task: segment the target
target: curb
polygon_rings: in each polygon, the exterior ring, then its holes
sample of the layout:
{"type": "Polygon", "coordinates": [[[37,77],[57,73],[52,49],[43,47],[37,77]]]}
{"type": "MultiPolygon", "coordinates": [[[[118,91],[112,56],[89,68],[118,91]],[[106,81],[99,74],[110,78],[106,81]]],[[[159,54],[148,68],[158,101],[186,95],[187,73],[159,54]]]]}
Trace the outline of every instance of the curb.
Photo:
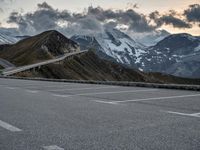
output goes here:
{"type": "Polygon", "coordinates": [[[29,80],[41,81],[58,82],[78,83],[87,84],[96,84],[109,85],[126,86],[144,87],[158,88],[169,89],[186,90],[196,91],[200,91],[200,85],[193,85],[175,84],[166,84],[150,83],[138,82],[120,81],[102,81],[84,80],[75,80],[59,79],[55,79],[37,78],[27,78],[23,77],[5,76],[0,76],[0,78],[11,79],[29,80]]]}

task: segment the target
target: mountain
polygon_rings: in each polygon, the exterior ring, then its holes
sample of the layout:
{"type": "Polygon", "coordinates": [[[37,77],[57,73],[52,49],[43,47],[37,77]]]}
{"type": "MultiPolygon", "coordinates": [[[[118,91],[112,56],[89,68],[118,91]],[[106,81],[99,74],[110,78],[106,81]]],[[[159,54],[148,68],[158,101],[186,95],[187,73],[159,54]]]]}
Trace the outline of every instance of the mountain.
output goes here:
{"type": "MultiPolygon", "coordinates": [[[[164,37],[169,34],[165,30],[157,31],[156,32],[154,37],[160,37],[159,42],[153,46],[146,47],[130,38],[129,36],[122,32],[116,29],[107,29],[103,33],[95,35],[90,36],[78,35],[72,37],[72,41],[73,40],[80,44],[82,49],[88,48],[92,48],[96,50],[96,54],[100,57],[115,62],[137,69],[148,72],[159,72],[173,75],[177,76],[193,78],[200,78],[200,41],[200,37],[196,37],[185,33],[181,34],[174,34],[164,37]],[[108,59],[106,55],[110,57],[108,59]]],[[[149,39],[153,36],[151,35],[149,39]]]]}
{"type": "Polygon", "coordinates": [[[160,72],[170,74],[177,76],[195,78],[199,78],[200,76],[200,38],[184,33],[182,34],[177,34],[171,35],[167,37],[161,41],[156,44],[155,46],[149,47],[147,53],[143,56],[142,60],[144,63],[143,70],[151,72],[160,72]]]}
{"type": "Polygon", "coordinates": [[[21,36],[19,32],[14,28],[0,28],[0,45],[8,44],[12,44],[16,43],[21,40],[27,38],[31,36],[25,35],[21,36]]]}
{"type": "Polygon", "coordinates": [[[79,45],[81,50],[94,50],[94,51],[100,58],[112,61],[113,62],[118,62],[115,60],[116,59],[108,55],[104,52],[104,50],[98,42],[95,37],[87,35],[76,35],[72,37],[71,36],[71,40],[76,41],[79,45]]]}
{"type": "Polygon", "coordinates": [[[80,50],[78,44],[71,40],[67,38],[63,35],[57,31],[51,30],[52,31],[47,31],[35,36],[24,39],[20,41],[15,44],[10,45],[6,45],[0,46],[0,57],[9,61],[19,66],[20,65],[25,65],[35,63],[44,60],[51,59],[64,54],[80,50]]]}
{"type": "Polygon", "coordinates": [[[160,73],[145,73],[136,69],[131,68],[121,64],[121,61],[124,55],[122,54],[126,53],[134,58],[136,57],[136,60],[141,59],[138,63],[142,61],[142,57],[148,52],[143,53],[141,52],[145,51],[139,48],[145,48],[140,44],[139,44],[123,33],[116,30],[105,31],[107,32],[105,34],[99,35],[94,38],[89,37],[85,36],[81,36],[71,39],[81,40],[82,46],[80,43],[80,46],[75,42],[67,38],[63,35],[57,31],[51,30],[52,31],[47,31],[35,36],[29,37],[20,41],[15,44],[0,45],[0,58],[10,62],[17,66],[30,64],[45,60],[54,58],[69,52],[79,51],[80,47],[85,50],[91,47],[87,45],[92,45],[98,48],[99,52],[95,51],[92,49],[87,52],[82,54],[78,56],[74,56],[69,59],[63,60],[62,63],[56,63],[47,65],[33,71],[28,71],[16,74],[18,76],[41,77],[61,79],[91,80],[112,81],[126,81],[145,82],[168,83],[195,84],[200,84],[200,80],[195,80],[177,77],[160,73]],[[102,36],[105,38],[100,43],[100,38],[102,36]],[[117,55],[119,58],[121,59],[115,59],[117,55]],[[112,59],[116,60],[117,61],[112,61],[112,59]],[[101,51],[102,55],[99,55],[101,51]],[[118,55],[119,51],[121,53],[118,55]],[[109,52],[105,51],[109,50],[109,52]]]}
{"type": "Polygon", "coordinates": [[[17,76],[30,77],[40,77],[47,78],[64,79],[85,80],[108,81],[128,81],[143,82],[166,83],[189,84],[200,84],[200,80],[195,79],[191,79],[181,78],[169,75],[165,75],[160,73],[145,73],[138,70],[133,69],[125,67],[124,66],[117,63],[114,63],[110,61],[104,60],[100,58],[92,51],[88,51],[88,52],[78,56],[74,56],[71,58],[63,61],[63,63],[58,64],[58,63],[46,65],[47,66],[43,66],[39,69],[34,70],[36,71],[27,71],[22,73],[18,73],[17,76]]]}
{"type": "Polygon", "coordinates": [[[171,34],[165,30],[156,30],[151,32],[145,33],[135,33],[131,35],[133,36],[131,36],[134,40],[143,44],[144,45],[149,47],[150,46],[156,45],[159,42],[171,34]]]}
{"type": "Polygon", "coordinates": [[[15,36],[15,39],[17,39],[17,42],[24,39],[32,37],[28,35],[23,35],[21,36],[15,36]]]}
{"type": "Polygon", "coordinates": [[[137,68],[141,63],[140,61],[142,56],[146,53],[146,47],[130,38],[129,36],[122,32],[116,29],[106,29],[105,32],[94,35],[86,35],[88,36],[82,35],[76,35],[71,38],[72,40],[76,41],[80,45],[82,49],[88,48],[92,48],[96,50],[96,54],[100,56],[103,54],[108,56],[117,62],[128,66],[133,66],[137,68]]]}
{"type": "MultiPolygon", "coordinates": [[[[196,37],[188,34],[178,34],[170,35],[159,42],[155,46],[146,47],[130,38],[129,36],[122,32],[116,29],[106,29],[105,32],[93,35],[76,35],[69,39],[60,33],[53,30],[44,32],[38,35],[30,37],[28,36],[17,37],[20,38],[25,38],[20,41],[14,44],[8,44],[0,45],[0,58],[2,58],[9,61],[17,66],[30,64],[57,57],[66,53],[82,50],[91,49],[96,53],[100,60],[101,59],[110,61],[114,63],[118,63],[131,68],[136,69],[147,72],[158,72],[166,74],[170,74],[176,76],[191,78],[200,78],[200,37],[196,37]]],[[[8,33],[5,35],[9,35],[8,33]]]]}
{"type": "Polygon", "coordinates": [[[17,42],[18,40],[16,37],[12,36],[0,31],[0,45],[5,44],[12,44],[17,42]]]}

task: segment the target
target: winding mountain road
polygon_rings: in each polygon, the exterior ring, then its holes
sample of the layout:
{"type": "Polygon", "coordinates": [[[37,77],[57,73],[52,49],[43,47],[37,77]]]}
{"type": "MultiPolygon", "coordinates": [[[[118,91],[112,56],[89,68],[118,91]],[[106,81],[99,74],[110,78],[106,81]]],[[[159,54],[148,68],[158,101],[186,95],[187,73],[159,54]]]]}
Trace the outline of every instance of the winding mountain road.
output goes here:
{"type": "Polygon", "coordinates": [[[3,70],[3,73],[1,73],[5,76],[13,75],[14,74],[24,71],[35,68],[50,64],[58,62],[63,60],[71,56],[76,55],[77,55],[87,52],[87,50],[84,50],[84,51],[69,53],[66,54],[62,56],[58,57],[54,59],[48,60],[41,62],[29,65],[17,67],[15,68],[7,69],[3,70]]]}

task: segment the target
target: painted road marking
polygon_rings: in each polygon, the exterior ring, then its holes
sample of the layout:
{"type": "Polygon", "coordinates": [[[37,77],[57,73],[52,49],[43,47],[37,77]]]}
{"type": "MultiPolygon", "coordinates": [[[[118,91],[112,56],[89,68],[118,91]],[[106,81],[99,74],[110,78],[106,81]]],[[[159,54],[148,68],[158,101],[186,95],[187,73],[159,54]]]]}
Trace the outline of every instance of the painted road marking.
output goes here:
{"type": "Polygon", "coordinates": [[[165,111],[166,113],[178,115],[184,116],[195,117],[199,117],[200,119],[200,114],[199,116],[200,113],[194,113],[190,114],[186,113],[175,112],[171,111],[165,111]]]}
{"type": "Polygon", "coordinates": [[[64,150],[64,148],[62,148],[56,145],[53,145],[49,146],[44,146],[43,148],[46,150],[64,150]]]}
{"type": "Polygon", "coordinates": [[[111,102],[107,101],[95,100],[91,100],[99,103],[110,104],[119,104],[112,101],[111,102]]]}
{"type": "Polygon", "coordinates": [[[72,91],[81,90],[94,89],[94,90],[97,89],[104,89],[115,88],[119,88],[116,86],[112,86],[108,87],[109,86],[105,87],[94,87],[90,88],[92,87],[88,88],[76,88],[66,89],[62,89],[50,90],[48,90],[53,92],[54,91],[69,91],[74,90],[72,91]]]}
{"type": "Polygon", "coordinates": [[[65,98],[70,96],[72,95],[63,95],[55,94],[51,94],[56,97],[60,97],[65,98]]]}
{"type": "Polygon", "coordinates": [[[5,87],[8,89],[13,90],[17,88],[14,87],[5,87]]]}
{"type": "Polygon", "coordinates": [[[33,94],[38,93],[38,91],[30,90],[26,90],[26,92],[33,93],[33,94]]]}
{"type": "MultiPolygon", "coordinates": [[[[86,86],[82,84],[78,85],[80,84],[66,84],[62,85],[48,85],[44,86],[46,85],[42,86],[44,88],[48,88],[48,87],[52,88],[50,87],[55,88],[53,87],[57,88],[61,88],[67,86],[72,87],[76,86],[74,87],[79,86],[77,87],[81,86],[85,87],[86,86]]],[[[41,87],[40,85],[38,86],[41,87]]],[[[37,85],[36,84],[36,86],[37,86],[37,85]]]]}
{"type": "Polygon", "coordinates": [[[128,100],[120,101],[107,101],[109,102],[103,101],[95,101],[98,102],[112,104],[122,103],[131,102],[137,102],[144,101],[157,100],[172,99],[184,98],[191,97],[199,97],[200,95],[200,94],[194,94],[192,95],[183,95],[177,96],[163,97],[157,97],[153,98],[139,99],[128,100]]]}
{"type": "Polygon", "coordinates": [[[9,124],[5,122],[0,120],[0,127],[1,127],[8,130],[12,132],[18,132],[22,131],[22,130],[9,124]]]}
{"type": "Polygon", "coordinates": [[[192,115],[196,115],[200,117],[200,113],[195,113],[192,115]]]}
{"type": "Polygon", "coordinates": [[[110,94],[115,94],[124,93],[128,93],[133,92],[131,93],[142,92],[157,91],[156,89],[152,89],[148,90],[136,90],[122,91],[108,92],[96,92],[90,93],[76,94],[72,95],[74,94],[65,95],[53,94],[53,96],[60,97],[65,97],[78,96],[91,95],[95,95],[110,94]]]}
{"type": "Polygon", "coordinates": [[[18,86],[18,87],[31,88],[44,88],[53,87],[57,88],[58,87],[62,88],[64,86],[70,86],[65,84],[66,85],[33,85],[31,84],[29,85],[18,86]]]}

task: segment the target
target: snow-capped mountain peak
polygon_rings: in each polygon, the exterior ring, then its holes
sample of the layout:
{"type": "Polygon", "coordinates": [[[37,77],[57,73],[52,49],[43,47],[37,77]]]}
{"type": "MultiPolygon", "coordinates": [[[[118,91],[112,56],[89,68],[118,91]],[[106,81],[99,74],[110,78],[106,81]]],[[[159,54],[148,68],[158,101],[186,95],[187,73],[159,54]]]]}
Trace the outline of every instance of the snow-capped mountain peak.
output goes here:
{"type": "Polygon", "coordinates": [[[145,53],[145,47],[139,43],[136,42],[127,35],[124,33],[116,29],[109,29],[111,30],[106,30],[105,33],[96,37],[97,40],[105,51],[104,52],[108,55],[114,58],[120,63],[131,65],[133,63],[133,59],[136,63],[139,62],[140,62],[140,57],[142,53],[145,53]]]}
{"type": "Polygon", "coordinates": [[[117,62],[131,66],[135,66],[140,63],[141,57],[145,51],[145,49],[146,47],[139,43],[135,41],[127,35],[124,33],[116,29],[104,29],[106,30],[102,33],[99,33],[95,35],[92,36],[94,37],[88,36],[77,35],[72,37],[72,39],[79,43],[80,45],[84,45],[84,42],[85,44],[87,40],[87,44],[96,49],[102,52],[116,60],[117,62]]]}

